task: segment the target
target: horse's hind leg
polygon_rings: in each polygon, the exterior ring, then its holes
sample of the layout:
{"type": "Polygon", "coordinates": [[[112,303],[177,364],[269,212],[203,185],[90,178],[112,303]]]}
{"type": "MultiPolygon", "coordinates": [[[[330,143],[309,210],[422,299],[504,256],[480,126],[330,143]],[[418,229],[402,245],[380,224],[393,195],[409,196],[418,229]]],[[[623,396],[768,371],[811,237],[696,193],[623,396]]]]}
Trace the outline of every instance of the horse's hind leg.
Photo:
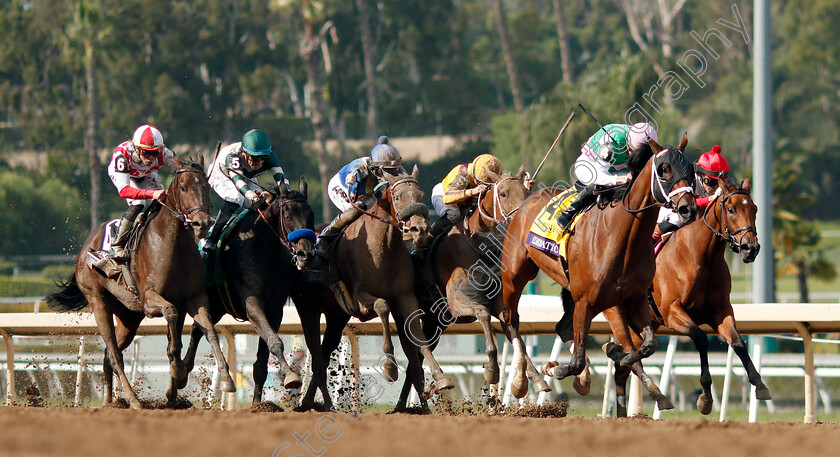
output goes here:
{"type": "Polygon", "coordinates": [[[682,307],[680,301],[674,301],[668,308],[666,325],[675,331],[689,336],[698,351],[700,358],[700,381],[702,392],[697,400],[697,407],[699,412],[704,415],[708,415],[712,409],[713,403],[711,391],[712,381],[709,368],[708,355],[708,337],[696,324],[682,307]]]}
{"type": "Polygon", "coordinates": [[[615,378],[614,376],[616,392],[616,417],[627,417],[627,407],[626,384],[631,371],[630,366],[615,364],[615,378]]]}
{"type": "Polygon", "coordinates": [[[736,329],[734,317],[730,314],[723,318],[721,323],[717,326],[718,332],[723,339],[731,346],[741,361],[747,373],[750,383],[756,387],[756,398],[759,400],[768,400],[772,399],[769,389],[762,380],[760,375],[752,362],[748,352],[746,344],[740,336],[736,329]]]}
{"type": "Polygon", "coordinates": [[[674,405],[668,397],[664,395],[652,379],[645,372],[641,361],[637,361],[629,366],[633,374],[635,374],[641,381],[653,400],[656,401],[659,410],[667,410],[674,409],[674,405]]]}
{"type": "MultiPolygon", "coordinates": [[[[279,328],[282,317],[282,308],[277,310],[276,326],[271,324],[266,315],[264,303],[259,297],[254,296],[250,296],[245,299],[247,316],[252,325],[260,337],[266,344],[270,352],[274,354],[284,375],[283,386],[288,389],[299,388],[301,385],[301,380],[298,374],[293,371],[286,361],[284,354],[284,344],[277,334],[277,329],[279,328]]],[[[284,303],[286,298],[281,296],[282,300],[278,299],[278,303],[284,303]]]]}
{"type": "MultiPolygon", "coordinates": [[[[406,297],[402,297],[399,303],[399,313],[395,313],[395,319],[399,329],[403,329],[399,333],[401,340],[409,339],[412,348],[416,348],[423,357],[429,366],[432,375],[435,381],[435,389],[439,391],[448,390],[454,388],[454,384],[450,378],[445,375],[434,357],[431,349],[428,344],[422,344],[427,340],[422,340],[425,336],[422,331],[420,323],[417,319],[408,319],[408,321],[401,311],[408,310],[415,310],[419,309],[419,305],[413,295],[406,297]],[[410,303],[413,299],[414,303],[410,303]]],[[[422,362],[417,362],[421,365],[417,368],[422,376],[422,362]]],[[[406,348],[405,343],[402,343],[404,349],[406,348]]],[[[422,390],[418,391],[422,395],[422,390]]]]}
{"type": "Polygon", "coordinates": [[[391,338],[391,333],[389,320],[390,312],[390,308],[388,304],[384,299],[376,298],[373,304],[374,309],[378,316],[383,326],[383,345],[382,349],[386,357],[386,359],[382,365],[383,375],[388,382],[395,382],[398,378],[398,369],[394,355],[394,347],[391,338]]]}
{"type": "MultiPolygon", "coordinates": [[[[109,365],[112,370],[104,369],[106,377],[106,391],[104,397],[108,402],[113,387],[109,381],[114,371],[118,375],[127,401],[132,409],[142,409],[141,403],[130,385],[129,381],[124,371],[124,363],[122,351],[117,341],[117,337],[114,326],[112,313],[106,310],[107,304],[99,297],[88,299],[100,332],[106,346],[106,358],[104,365],[109,365]]],[[[127,326],[123,326],[125,331],[124,335],[133,334],[127,326]]],[[[142,314],[138,322],[142,319],[142,314]]],[[[118,318],[118,322],[123,322],[118,318]]]]}
{"type": "MultiPolygon", "coordinates": [[[[197,346],[196,333],[196,326],[202,332],[209,343],[213,352],[217,365],[220,382],[219,387],[222,392],[236,392],[235,385],[230,375],[228,364],[221,349],[218,336],[208,311],[206,296],[201,300],[205,303],[197,306],[197,310],[194,316],[194,324],[191,336],[190,346],[185,357],[185,365],[190,372],[194,362],[195,352],[193,341],[196,341],[194,346],[197,346]]],[[[178,388],[185,388],[187,377],[181,382],[179,382],[178,388]]]]}
{"type": "Polygon", "coordinates": [[[268,374],[268,366],[269,352],[268,347],[264,340],[261,338],[259,339],[256,359],[253,365],[254,394],[253,395],[252,404],[256,404],[262,401],[263,390],[268,374]]]}

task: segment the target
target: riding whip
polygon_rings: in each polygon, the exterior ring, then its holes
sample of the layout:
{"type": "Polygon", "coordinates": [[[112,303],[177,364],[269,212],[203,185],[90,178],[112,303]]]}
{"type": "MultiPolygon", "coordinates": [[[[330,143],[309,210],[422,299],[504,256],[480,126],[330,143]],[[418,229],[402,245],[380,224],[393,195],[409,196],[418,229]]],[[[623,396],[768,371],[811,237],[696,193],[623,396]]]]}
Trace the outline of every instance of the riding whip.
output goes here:
{"type": "Polygon", "coordinates": [[[579,106],[587,116],[603,130],[613,143],[616,140],[611,136],[609,132],[583,105],[579,103],[579,106]]]}
{"type": "Polygon", "coordinates": [[[558,135],[546,153],[544,157],[539,165],[536,169],[531,179],[535,179],[553,149],[556,145],[563,134],[575,116],[577,112],[573,111],[572,112],[563,126],[560,131],[558,135]]]}

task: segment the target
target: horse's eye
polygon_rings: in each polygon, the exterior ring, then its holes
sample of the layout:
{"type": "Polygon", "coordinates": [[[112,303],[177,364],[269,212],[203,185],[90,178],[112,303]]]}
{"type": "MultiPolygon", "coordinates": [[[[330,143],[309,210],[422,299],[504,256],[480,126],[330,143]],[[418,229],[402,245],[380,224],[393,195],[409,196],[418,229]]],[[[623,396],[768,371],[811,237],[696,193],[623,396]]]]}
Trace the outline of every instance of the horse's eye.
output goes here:
{"type": "Polygon", "coordinates": [[[505,192],[500,192],[500,197],[504,198],[508,197],[507,196],[505,192]]]}
{"type": "Polygon", "coordinates": [[[186,186],[182,185],[179,185],[179,190],[182,192],[186,192],[186,186]]]}
{"type": "Polygon", "coordinates": [[[730,214],[734,214],[735,212],[735,211],[734,207],[731,206],[727,208],[727,209],[730,214]]]}

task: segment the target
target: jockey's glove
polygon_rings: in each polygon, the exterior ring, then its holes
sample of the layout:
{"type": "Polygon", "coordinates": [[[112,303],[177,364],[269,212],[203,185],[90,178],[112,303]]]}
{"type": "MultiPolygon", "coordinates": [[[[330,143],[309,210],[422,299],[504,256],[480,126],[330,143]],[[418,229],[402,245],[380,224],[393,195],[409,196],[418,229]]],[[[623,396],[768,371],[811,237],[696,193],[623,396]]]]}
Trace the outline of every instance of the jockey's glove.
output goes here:
{"type": "Polygon", "coordinates": [[[255,192],[251,190],[249,190],[245,192],[245,197],[249,200],[253,202],[255,202],[259,200],[259,195],[255,192]]]}

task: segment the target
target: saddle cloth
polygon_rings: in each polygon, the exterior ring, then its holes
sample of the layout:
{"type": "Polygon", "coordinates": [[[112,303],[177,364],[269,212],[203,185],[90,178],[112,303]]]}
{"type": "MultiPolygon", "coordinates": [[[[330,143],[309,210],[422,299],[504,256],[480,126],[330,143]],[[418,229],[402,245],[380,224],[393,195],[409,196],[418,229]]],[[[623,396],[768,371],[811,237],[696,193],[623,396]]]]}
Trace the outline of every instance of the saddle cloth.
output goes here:
{"type": "Polygon", "coordinates": [[[563,232],[556,221],[558,216],[579,194],[573,189],[569,189],[554,197],[537,215],[534,219],[526,239],[526,244],[554,256],[566,258],[566,249],[569,236],[576,224],[585,212],[581,210],[574,218],[568,229],[563,232]]]}
{"type": "Polygon", "coordinates": [[[103,251],[109,251],[111,247],[111,243],[115,240],[117,235],[120,221],[119,219],[114,219],[105,223],[104,228],[104,232],[102,240],[102,244],[100,248],[103,251]]]}

